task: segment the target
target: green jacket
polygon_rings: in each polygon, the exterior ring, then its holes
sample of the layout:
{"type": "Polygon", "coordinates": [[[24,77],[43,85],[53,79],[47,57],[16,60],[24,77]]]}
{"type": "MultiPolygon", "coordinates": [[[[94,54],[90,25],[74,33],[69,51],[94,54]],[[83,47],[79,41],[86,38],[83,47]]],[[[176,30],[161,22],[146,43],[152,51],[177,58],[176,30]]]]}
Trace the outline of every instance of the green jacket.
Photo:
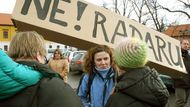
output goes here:
{"type": "Polygon", "coordinates": [[[40,80],[42,76],[39,72],[35,70],[31,67],[26,66],[21,64],[19,64],[13,61],[6,53],[1,50],[0,51],[0,100],[10,97],[14,95],[22,90],[27,87],[35,84],[40,80]]]}
{"type": "Polygon", "coordinates": [[[115,92],[116,91],[109,99],[106,105],[106,107],[164,107],[168,100],[169,94],[166,87],[163,83],[161,79],[159,78],[158,73],[154,70],[149,69],[151,68],[145,67],[144,68],[140,68],[128,69],[127,70],[123,75],[119,77],[118,82],[118,83],[115,88],[115,92]]]}

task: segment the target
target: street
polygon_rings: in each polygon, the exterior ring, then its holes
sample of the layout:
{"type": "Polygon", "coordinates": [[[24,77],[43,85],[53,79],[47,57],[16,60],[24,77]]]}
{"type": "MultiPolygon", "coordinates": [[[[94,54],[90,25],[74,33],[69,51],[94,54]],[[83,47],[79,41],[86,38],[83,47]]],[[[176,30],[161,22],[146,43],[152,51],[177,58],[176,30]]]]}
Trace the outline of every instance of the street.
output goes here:
{"type": "MultiPolygon", "coordinates": [[[[82,74],[78,72],[69,72],[68,81],[68,82],[74,90],[75,89],[79,86],[78,85],[79,81],[82,74]]],[[[174,107],[175,103],[175,96],[173,91],[170,91],[169,104],[169,106],[167,107],[174,107]]]]}
{"type": "Polygon", "coordinates": [[[68,80],[68,84],[70,84],[73,89],[76,89],[78,86],[78,84],[82,74],[79,72],[69,72],[68,80]]]}

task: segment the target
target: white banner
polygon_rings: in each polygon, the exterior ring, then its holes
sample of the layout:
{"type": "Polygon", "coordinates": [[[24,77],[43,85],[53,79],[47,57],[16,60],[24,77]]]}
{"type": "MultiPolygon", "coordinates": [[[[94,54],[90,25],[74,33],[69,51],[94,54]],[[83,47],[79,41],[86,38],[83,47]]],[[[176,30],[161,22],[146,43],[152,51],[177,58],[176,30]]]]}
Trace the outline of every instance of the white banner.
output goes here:
{"type": "Polygon", "coordinates": [[[97,44],[103,44],[108,45],[112,47],[125,37],[137,37],[144,41],[148,44],[149,48],[149,65],[156,68],[163,73],[168,74],[172,76],[178,75],[179,71],[185,73],[185,69],[181,55],[180,46],[180,42],[166,35],[151,29],[145,26],[127,18],[119,15],[101,7],[99,7],[81,0],[17,0],[15,8],[12,17],[14,20],[19,31],[20,30],[34,30],[43,35],[45,39],[64,44],[76,47],[83,49],[88,49],[93,46],[97,44]]]}

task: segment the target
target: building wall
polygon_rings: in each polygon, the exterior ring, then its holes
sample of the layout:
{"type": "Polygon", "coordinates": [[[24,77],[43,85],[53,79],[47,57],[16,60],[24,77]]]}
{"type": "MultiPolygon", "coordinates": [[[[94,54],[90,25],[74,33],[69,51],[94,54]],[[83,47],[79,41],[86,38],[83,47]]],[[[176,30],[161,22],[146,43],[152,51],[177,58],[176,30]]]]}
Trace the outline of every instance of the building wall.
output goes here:
{"type": "Polygon", "coordinates": [[[0,25],[0,48],[5,51],[7,51],[9,47],[10,42],[15,34],[16,34],[16,30],[18,30],[13,26],[0,25]],[[8,32],[8,37],[6,38],[4,38],[4,36],[3,32],[6,31],[8,32]]]}
{"type": "MultiPolygon", "coordinates": [[[[5,50],[3,51],[8,51],[9,47],[9,45],[14,35],[16,34],[17,30],[11,21],[11,16],[9,15],[2,14],[0,13],[1,18],[0,19],[1,20],[6,19],[7,22],[0,23],[0,49],[5,50]],[[8,35],[6,39],[4,36],[4,31],[7,31],[8,33],[8,35]]],[[[68,46],[63,45],[65,44],[61,44],[49,41],[46,41],[46,46],[45,46],[48,53],[49,54],[51,54],[53,50],[58,49],[56,48],[60,48],[62,51],[63,52],[67,50],[76,50],[78,49],[68,46]]]]}
{"type": "Polygon", "coordinates": [[[46,49],[57,49],[58,48],[63,49],[68,48],[63,44],[61,44],[49,41],[46,41],[46,49]]]}
{"type": "Polygon", "coordinates": [[[0,35],[0,41],[9,41],[9,43],[12,39],[12,38],[16,33],[16,28],[13,26],[0,26],[0,33],[1,37],[0,35]],[[8,31],[8,38],[3,38],[3,31],[6,30],[8,31]]]}
{"type": "Polygon", "coordinates": [[[176,39],[180,41],[184,39],[187,39],[190,43],[190,36],[188,35],[185,35],[181,36],[171,36],[171,37],[176,39]]]}
{"type": "Polygon", "coordinates": [[[167,30],[166,28],[166,31],[162,32],[165,34],[171,36],[171,37],[181,41],[183,39],[188,39],[190,42],[190,24],[183,24],[183,25],[169,26],[167,30]]]}
{"type": "MultiPolygon", "coordinates": [[[[9,25],[11,26],[1,25],[0,26],[0,49],[5,50],[3,51],[8,51],[9,45],[13,37],[16,33],[17,29],[12,25],[13,26],[9,25]],[[8,38],[4,38],[3,33],[4,30],[7,30],[8,32],[8,38]]],[[[63,45],[65,44],[61,44],[49,41],[46,41],[46,49],[48,53],[48,50],[56,50],[54,49],[59,48],[65,51],[66,50],[71,48],[68,46],[63,45]]]]}
{"type": "Polygon", "coordinates": [[[0,49],[1,49],[5,51],[7,51],[9,47],[10,42],[8,41],[0,41],[0,49]]]}

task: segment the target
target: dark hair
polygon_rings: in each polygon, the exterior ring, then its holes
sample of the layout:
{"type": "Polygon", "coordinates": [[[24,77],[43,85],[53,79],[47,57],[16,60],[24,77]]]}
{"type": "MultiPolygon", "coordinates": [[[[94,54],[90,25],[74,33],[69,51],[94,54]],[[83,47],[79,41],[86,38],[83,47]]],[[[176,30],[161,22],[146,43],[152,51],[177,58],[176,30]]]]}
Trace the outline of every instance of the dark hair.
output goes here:
{"type": "Polygon", "coordinates": [[[60,53],[60,59],[63,59],[63,57],[62,53],[60,49],[56,49],[54,52],[53,57],[54,60],[56,52],[58,52],[59,55],[60,53]]]}

